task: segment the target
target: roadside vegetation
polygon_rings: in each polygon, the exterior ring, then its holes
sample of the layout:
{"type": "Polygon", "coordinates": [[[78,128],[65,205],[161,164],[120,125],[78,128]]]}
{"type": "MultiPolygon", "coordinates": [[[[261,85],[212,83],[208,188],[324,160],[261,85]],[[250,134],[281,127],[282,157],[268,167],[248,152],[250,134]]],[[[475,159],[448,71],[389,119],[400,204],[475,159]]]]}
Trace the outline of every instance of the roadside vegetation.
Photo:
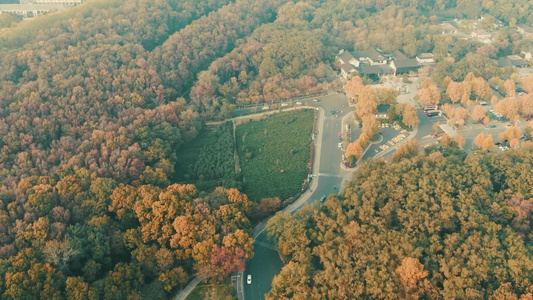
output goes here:
{"type": "Polygon", "coordinates": [[[311,137],[313,126],[315,110],[305,109],[277,114],[258,121],[253,121],[238,125],[236,131],[236,137],[237,149],[244,182],[244,191],[252,201],[257,202],[262,198],[273,197],[278,197],[283,200],[294,197],[301,192],[309,170],[311,137]]]}
{"type": "Polygon", "coordinates": [[[533,153],[532,149],[496,154],[467,155],[459,148],[439,150],[433,147],[417,155],[404,156],[393,163],[378,161],[363,164],[341,196],[330,196],[323,206],[314,209],[310,207],[292,216],[288,213],[279,213],[269,221],[267,230],[277,243],[280,253],[291,260],[274,279],[267,299],[308,298],[319,299],[462,299],[466,298],[487,299],[531,299],[533,271],[533,237],[531,233],[531,211],[533,207],[533,193],[531,186],[533,153]]]}

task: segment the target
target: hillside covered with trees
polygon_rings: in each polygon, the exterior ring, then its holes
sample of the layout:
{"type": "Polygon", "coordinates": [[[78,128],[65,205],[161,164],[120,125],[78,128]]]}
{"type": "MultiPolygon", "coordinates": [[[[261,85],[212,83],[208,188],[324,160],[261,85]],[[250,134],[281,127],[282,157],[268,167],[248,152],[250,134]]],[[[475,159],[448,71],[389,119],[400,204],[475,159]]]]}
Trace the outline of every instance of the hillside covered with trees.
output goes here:
{"type": "MultiPolygon", "coordinates": [[[[364,0],[355,5],[351,1],[228,0],[92,0],[79,6],[28,21],[6,16],[0,18],[0,202],[0,299],[83,299],[87,298],[122,299],[161,295],[166,296],[180,288],[195,275],[204,275],[216,281],[241,268],[251,255],[251,202],[240,190],[228,188],[239,185],[233,175],[220,179],[220,174],[231,168],[228,133],[221,137],[222,148],[205,149],[198,156],[201,162],[213,160],[228,162],[217,169],[206,168],[204,163],[184,162],[187,174],[176,174],[180,148],[195,138],[209,119],[223,119],[231,115],[234,105],[267,101],[328,90],[335,53],[340,49],[350,50],[378,46],[385,51],[400,50],[411,56],[421,52],[440,52],[442,57],[450,50],[463,69],[474,65],[484,78],[497,72],[482,54],[467,57],[460,47],[436,38],[432,15],[476,17],[487,11],[507,22],[532,22],[526,1],[460,1],[364,0]],[[188,184],[175,184],[176,179],[209,180],[209,192],[188,184]],[[220,182],[227,187],[213,189],[212,182],[220,182]]],[[[467,72],[457,71],[447,62],[438,66],[442,80],[451,72],[453,81],[462,81],[467,72]]],[[[510,34],[501,33],[501,51],[514,50],[510,34]]]]}
{"type": "Polygon", "coordinates": [[[415,157],[402,159],[394,163],[376,161],[363,165],[354,177],[354,183],[348,186],[340,197],[330,196],[323,206],[304,209],[293,216],[281,212],[268,222],[268,231],[277,243],[281,254],[291,260],[274,279],[268,299],[357,299],[361,298],[392,299],[531,299],[533,291],[533,259],[531,227],[531,209],[533,205],[532,175],[533,151],[530,147],[525,150],[505,153],[467,156],[455,151],[430,148],[415,157]]]}

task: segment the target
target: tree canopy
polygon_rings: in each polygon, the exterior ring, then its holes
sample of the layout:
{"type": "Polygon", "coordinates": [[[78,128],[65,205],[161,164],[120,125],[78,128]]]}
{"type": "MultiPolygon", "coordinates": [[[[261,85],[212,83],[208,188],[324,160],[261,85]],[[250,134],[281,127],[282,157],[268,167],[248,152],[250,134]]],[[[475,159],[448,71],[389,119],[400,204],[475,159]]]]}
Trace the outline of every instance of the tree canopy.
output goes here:
{"type": "Polygon", "coordinates": [[[277,243],[281,254],[291,260],[274,279],[272,289],[266,296],[270,299],[311,298],[316,299],[341,298],[345,299],[370,298],[407,299],[501,298],[530,299],[533,291],[532,238],[530,225],[533,196],[531,187],[533,152],[529,150],[466,156],[454,147],[440,150],[432,146],[418,155],[397,157],[397,162],[389,163],[379,160],[362,165],[341,196],[329,196],[324,205],[306,208],[292,216],[280,213],[268,222],[268,231],[277,243]]]}

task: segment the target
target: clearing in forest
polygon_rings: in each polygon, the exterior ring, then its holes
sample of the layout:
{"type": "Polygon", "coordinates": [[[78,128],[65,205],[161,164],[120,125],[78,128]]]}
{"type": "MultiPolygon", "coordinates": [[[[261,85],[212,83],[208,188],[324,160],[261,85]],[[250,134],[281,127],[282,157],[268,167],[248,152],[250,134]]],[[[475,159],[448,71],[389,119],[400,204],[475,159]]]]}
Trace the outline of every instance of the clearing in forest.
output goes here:
{"type": "Polygon", "coordinates": [[[306,109],[277,114],[261,120],[248,122],[236,127],[236,143],[244,184],[244,191],[252,201],[258,201],[262,198],[273,197],[278,197],[283,200],[301,193],[302,185],[308,174],[310,158],[310,149],[315,111],[311,109],[306,109]]]}

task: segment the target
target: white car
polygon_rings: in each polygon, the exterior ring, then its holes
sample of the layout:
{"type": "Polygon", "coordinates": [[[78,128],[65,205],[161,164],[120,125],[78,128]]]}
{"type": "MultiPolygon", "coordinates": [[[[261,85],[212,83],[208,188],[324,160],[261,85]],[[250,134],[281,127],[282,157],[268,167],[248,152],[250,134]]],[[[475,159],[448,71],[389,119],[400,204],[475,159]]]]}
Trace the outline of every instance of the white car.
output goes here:
{"type": "Polygon", "coordinates": [[[268,110],[269,108],[269,106],[265,106],[261,108],[264,110],[268,110]]]}
{"type": "Polygon", "coordinates": [[[283,103],[282,102],[281,107],[285,107],[289,105],[287,103],[283,103]]]}
{"type": "Polygon", "coordinates": [[[247,274],[247,284],[251,284],[252,280],[252,277],[250,273],[248,276],[247,274]]]}
{"type": "Polygon", "coordinates": [[[296,101],[296,105],[302,105],[302,102],[298,101],[297,103],[296,101]]]}

